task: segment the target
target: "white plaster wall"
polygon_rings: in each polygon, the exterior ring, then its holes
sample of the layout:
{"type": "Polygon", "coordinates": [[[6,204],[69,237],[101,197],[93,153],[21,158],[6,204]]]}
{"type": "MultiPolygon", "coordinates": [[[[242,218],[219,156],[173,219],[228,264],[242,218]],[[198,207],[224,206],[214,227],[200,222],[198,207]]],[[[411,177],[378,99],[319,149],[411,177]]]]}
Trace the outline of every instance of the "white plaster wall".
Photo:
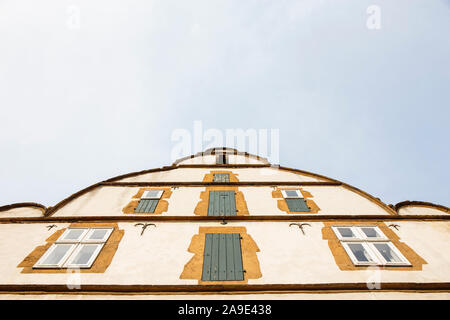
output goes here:
{"type": "Polygon", "coordinates": [[[423,206],[404,206],[406,207],[401,207],[398,212],[401,215],[447,215],[449,214],[441,210],[435,208],[423,206]]]}
{"type": "Polygon", "coordinates": [[[206,189],[202,187],[180,187],[172,191],[172,195],[169,199],[165,199],[169,204],[167,212],[161,213],[164,215],[176,216],[185,215],[187,216],[192,215],[193,217],[195,208],[200,201],[200,193],[206,189]]]}
{"type": "Polygon", "coordinates": [[[382,215],[384,214],[389,215],[388,211],[383,208],[372,201],[342,186],[302,186],[301,188],[309,192],[314,196],[312,198],[320,208],[319,214],[331,214],[335,215],[346,214],[371,215],[382,215]]]}
{"type": "MultiPolygon", "coordinates": [[[[54,217],[65,216],[124,216],[122,209],[131,201],[133,196],[138,192],[139,187],[120,187],[104,186],[95,189],[73,200],[54,213],[54,217]]],[[[341,186],[303,186],[299,188],[312,194],[312,198],[320,208],[318,215],[357,215],[361,214],[372,215],[389,215],[383,208],[366,198],[341,186]]],[[[269,186],[258,186],[254,187],[237,187],[243,193],[250,215],[286,215],[287,213],[278,209],[277,202],[283,198],[272,198],[273,189],[269,186]]],[[[194,215],[194,209],[200,201],[200,194],[207,189],[203,187],[179,187],[173,190],[170,198],[163,200],[168,201],[168,210],[161,215],[184,216],[194,215]]]]}
{"type": "Polygon", "coordinates": [[[254,157],[249,157],[241,155],[228,155],[228,160],[230,164],[268,164],[268,162],[254,157]]]}
{"type": "Polygon", "coordinates": [[[95,189],[71,201],[53,214],[54,217],[67,216],[121,216],[125,214],[121,210],[131,201],[133,196],[138,192],[139,187],[106,187],[102,186],[95,189]]]}
{"type": "Polygon", "coordinates": [[[24,217],[39,217],[43,216],[44,211],[40,208],[30,207],[22,207],[18,208],[14,208],[6,211],[0,211],[0,218],[5,218],[24,217]]]}
{"type": "MultiPolygon", "coordinates": [[[[266,164],[269,162],[261,160],[260,160],[254,157],[248,157],[243,155],[239,155],[229,154],[228,156],[228,160],[229,164],[266,164]]],[[[200,156],[184,160],[178,163],[178,165],[203,164],[216,164],[216,155],[207,155],[203,156],[200,156]]]]}
{"type": "Polygon", "coordinates": [[[120,294],[108,295],[95,295],[91,294],[87,295],[75,294],[43,294],[39,295],[35,294],[0,294],[0,300],[37,300],[41,299],[56,300],[151,300],[245,300],[339,300],[433,300],[450,300],[450,293],[444,292],[378,292],[374,290],[371,292],[358,292],[328,293],[324,292],[318,293],[273,293],[251,294],[206,294],[198,295],[194,294],[174,295],[164,295],[160,294],[154,295],[143,294],[133,295],[120,294]]]}
{"type": "Polygon", "coordinates": [[[239,181],[270,181],[303,182],[317,182],[326,181],[326,180],[307,175],[300,174],[274,168],[270,167],[265,167],[261,168],[253,168],[231,169],[232,173],[237,173],[239,181]]]}
{"type": "Polygon", "coordinates": [[[182,165],[201,164],[216,164],[216,155],[207,155],[203,156],[200,156],[192,158],[186,159],[178,163],[177,165],[182,165]]]}
{"type": "Polygon", "coordinates": [[[117,182],[187,182],[194,181],[199,182],[203,181],[205,174],[210,172],[210,169],[200,168],[178,168],[176,169],[164,171],[147,173],[119,180],[117,182]]]}
{"type": "MultiPolygon", "coordinates": [[[[289,222],[235,222],[226,226],[245,226],[249,235],[254,239],[260,250],[257,254],[263,278],[249,280],[249,284],[318,283],[349,283],[370,281],[374,273],[365,270],[359,271],[343,271],[339,270],[330,251],[327,241],[322,239],[322,222],[309,222],[310,226],[305,226],[306,236],[295,226],[289,227],[289,222]]],[[[81,274],[81,284],[197,284],[196,280],[178,279],[184,266],[194,254],[187,252],[192,236],[197,234],[200,226],[223,226],[218,223],[156,223],[157,227],[149,227],[141,237],[139,227],[135,227],[133,223],[119,223],[120,228],[126,232],[110,265],[104,274],[81,274]]],[[[450,282],[449,222],[396,222],[401,229],[397,233],[403,241],[428,262],[421,271],[380,271],[380,282],[450,282]]],[[[58,229],[47,231],[46,224],[0,224],[0,284],[65,284],[71,275],[67,274],[22,274],[17,266],[35,247],[45,244],[45,239],[58,229]]],[[[59,229],[68,225],[57,223],[59,229]]]]}
{"type": "Polygon", "coordinates": [[[219,170],[223,170],[230,171],[237,174],[239,181],[280,181],[307,182],[311,181],[316,182],[326,180],[311,176],[299,174],[287,171],[269,167],[265,167],[261,168],[191,168],[178,168],[172,170],[148,173],[143,174],[118,180],[120,182],[199,182],[203,181],[204,176],[212,171],[219,170]]]}

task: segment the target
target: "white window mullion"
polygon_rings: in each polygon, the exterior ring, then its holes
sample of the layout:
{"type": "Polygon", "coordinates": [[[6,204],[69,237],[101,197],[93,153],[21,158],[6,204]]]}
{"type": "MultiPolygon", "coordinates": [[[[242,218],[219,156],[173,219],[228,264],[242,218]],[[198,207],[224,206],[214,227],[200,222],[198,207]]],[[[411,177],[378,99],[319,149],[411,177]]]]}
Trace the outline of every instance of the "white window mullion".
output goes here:
{"type": "Polygon", "coordinates": [[[97,244],[99,243],[81,243],[77,248],[71,255],[69,259],[65,262],[64,267],[71,268],[90,268],[95,260],[98,256],[105,243],[97,244]]]}
{"type": "Polygon", "coordinates": [[[81,242],[84,243],[104,243],[108,240],[114,229],[112,228],[91,228],[81,242]]]}
{"type": "Polygon", "coordinates": [[[150,190],[146,190],[141,197],[141,199],[160,199],[162,195],[164,192],[164,190],[160,189],[152,189],[150,190]]]}
{"type": "Polygon", "coordinates": [[[369,245],[370,246],[372,251],[376,254],[380,261],[382,265],[411,265],[409,262],[401,253],[395,246],[395,245],[388,241],[380,242],[382,241],[378,241],[374,242],[370,242],[369,245]],[[381,251],[384,247],[391,252],[387,253],[391,256],[391,261],[388,261],[383,255],[381,251]],[[380,249],[376,248],[380,246],[380,249]]]}
{"type": "Polygon", "coordinates": [[[71,255],[76,248],[78,244],[70,243],[54,243],[38,261],[33,267],[38,268],[61,268],[63,265],[71,255]],[[58,255],[58,250],[60,251],[58,255]]]}
{"type": "Polygon", "coordinates": [[[298,189],[281,189],[282,194],[285,199],[290,198],[303,198],[303,196],[298,189]]]}
{"type": "Polygon", "coordinates": [[[350,242],[342,242],[342,244],[347,253],[355,265],[377,265],[379,262],[377,258],[369,248],[365,242],[356,241],[350,242]],[[355,255],[354,250],[356,253],[355,255]]]}

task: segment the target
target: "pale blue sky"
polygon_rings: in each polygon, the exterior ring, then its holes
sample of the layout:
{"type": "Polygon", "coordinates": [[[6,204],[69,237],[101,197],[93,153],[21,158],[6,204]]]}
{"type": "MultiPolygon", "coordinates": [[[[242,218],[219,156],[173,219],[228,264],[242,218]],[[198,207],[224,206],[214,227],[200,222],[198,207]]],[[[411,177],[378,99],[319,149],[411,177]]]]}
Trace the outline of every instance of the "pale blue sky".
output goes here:
{"type": "Polygon", "coordinates": [[[86,186],[119,174],[171,164],[171,133],[178,128],[192,130],[194,120],[201,120],[205,128],[280,129],[280,165],[316,172],[346,182],[370,193],[387,203],[395,203],[405,200],[422,200],[449,206],[450,154],[449,142],[450,90],[450,0],[322,1],[318,0],[184,1],[0,0],[0,205],[28,201],[52,205],[86,186]],[[381,8],[381,30],[368,30],[366,8],[373,3],[381,8]],[[73,28],[73,13],[79,10],[79,29],[73,28]]]}

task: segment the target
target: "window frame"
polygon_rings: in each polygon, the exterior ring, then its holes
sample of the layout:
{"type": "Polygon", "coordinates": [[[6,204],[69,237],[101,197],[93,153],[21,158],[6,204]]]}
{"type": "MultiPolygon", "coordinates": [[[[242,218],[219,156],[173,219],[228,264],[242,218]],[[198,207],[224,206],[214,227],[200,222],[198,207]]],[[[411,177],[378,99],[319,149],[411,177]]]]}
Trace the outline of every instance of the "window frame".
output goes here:
{"type": "Polygon", "coordinates": [[[105,244],[103,243],[80,243],[71,254],[67,259],[63,266],[66,268],[90,268],[99,255],[105,244]],[[83,248],[83,247],[87,245],[93,245],[97,246],[97,247],[94,252],[89,259],[87,263],[83,264],[72,264],[71,262],[76,258],[79,253],[83,248]]]}
{"type": "Polygon", "coordinates": [[[86,235],[88,233],[89,229],[90,228],[77,227],[73,227],[75,228],[67,228],[64,232],[55,242],[56,243],[72,243],[81,241],[86,235]],[[65,239],[68,234],[73,230],[76,230],[74,229],[80,230],[84,230],[84,232],[76,239],[65,239]]]}
{"type": "Polygon", "coordinates": [[[54,242],[50,247],[41,257],[35,264],[32,268],[63,268],[64,265],[67,260],[77,247],[77,244],[73,243],[58,243],[54,242]],[[55,250],[58,245],[70,245],[71,247],[66,253],[60,260],[57,264],[45,264],[44,262],[48,257],[55,250]]]}
{"type": "Polygon", "coordinates": [[[88,244],[92,244],[105,243],[107,242],[114,229],[113,228],[101,227],[99,228],[90,228],[88,232],[87,232],[85,236],[80,243],[88,244]],[[104,235],[103,239],[89,239],[89,236],[95,232],[95,230],[99,230],[100,229],[106,229],[107,231],[108,232],[104,235]]]}
{"type": "Polygon", "coordinates": [[[392,266],[398,265],[403,266],[407,265],[411,265],[404,255],[401,253],[391,241],[372,241],[371,243],[370,241],[370,246],[373,251],[383,262],[384,265],[394,265],[392,266]],[[388,245],[400,259],[400,261],[387,261],[384,257],[375,246],[376,243],[384,243],[388,245]]]}
{"type": "Polygon", "coordinates": [[[151,189],[149,190],[145,190],[140,199],[143,200],[160,200],[165,190],[163,189],[151,189]],[[151,193],[153,191],[158,191],[158,195],[152,197],[147,195],[150,191],[151,193]]]}
{"type": "Polygon", "coordinates": [[[216,183],[229,183],[230,181],[230,173],[213,173],[213,182],[216,183]],[[223,177],[224,176],[228,177],[226,178],[228,179],[221,179],[224,180],[229,180],[227,181],[216,181],[216,176],[220,176],[219,175],[223,177]]]}
{"type": "Polygon", "coordinates": [[[367,243],[366,242],[356,241],[345,241],[347,242],[342,242],[342,244],[347,254],[355,265],[378,265],[377,256],[374,255],[371,251],[367,243]],[[350,250],[349,244],[361,244],[369,255],[371,257],[372,261],[366,261],[368,262],[360,261],[358,260],[351,249],[350,250]]]}
{"type": "Polygon", "coordinates": [[[101,252],[101,251],[114,231],[114,227],[92,227],[88,228],[84,227],[68,227],[60,237],[54,242],[34,265],[33,268],[55,268],[59,269],[68,268],[91,268],[93,264],[101,252]],[[72,264],[72,262],[85,245],[96,245],[97,247],[87,263],[83,264],[72,264]],[[70,245],[71,247],[60,260],[57,264],[44,264],[44,262],[52,252],[56,249],[58,245],[70,245]],[[77,240],[71,240],[65,239],[68,233],[75,229],[83,229],[85,230],[77,240]],[[106,229],[108,230],[102,239],[89,239],[89,236],[99,229],[106,229]]]}
{"type": "Polygon", "coordinates": [[[298,198],[302,198],[303,200],[303,196],[300,190],[301,189],[281,189],[282,194],[284,199],[292,198],[296,199],[298,198]],[[286,192],[287,191],[295,191],[297,194],[297,196],[288,196],[286,192]]]}
{"type": "Polygon", "coordinates": [[[334,233],[345,250],[347,254],[354,264],[355,265],[365,265],[388,266],[412,266],[409,261],[392,242],[380,229],[378,226],[372,225],[336,225],[331,227],[334,233]],[[357,243],[362,244],[365,249],[374,261],[374,263],[370,262],[361,262],[356,259],[348,244],[357,243]],[[391,248],[401,261],[390,262],[386,260],[376,247],[373,245],[377,243],[386,243],[391,248]],[[362,231],[362,228],[374,228],[380,237],[375,238],[369,237],[362,231]],[[350,228],[355,236],[351,238],[343,237],[338,230],[340,228],[350,228]]]}

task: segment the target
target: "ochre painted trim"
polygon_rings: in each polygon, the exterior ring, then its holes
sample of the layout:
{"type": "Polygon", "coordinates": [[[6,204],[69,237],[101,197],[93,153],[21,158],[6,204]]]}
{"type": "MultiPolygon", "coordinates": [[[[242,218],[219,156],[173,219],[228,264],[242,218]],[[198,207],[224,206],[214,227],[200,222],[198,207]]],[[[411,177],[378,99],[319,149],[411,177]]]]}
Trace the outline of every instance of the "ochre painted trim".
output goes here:
{"type": "Polygon", "coordinates": [[[282,187],[282,188],[279,187],[272,191],[272,198],[278,199],[277,201],[277,205],[278,209],[285,212],[289,214],[303,214],[301,215],[319,213],[320,209],[315,202],[311,198],[313,197],[311,193],[302,189],[298,188],[286,188],[282,187]],[[290,211],[286,201],[285,200],[281,191],[282,189],[284,190],[286,189],[299,190],[303,196],[303,198],[305,201],[310,210],[309,212],[292,212],[290,211]]]}
{"type": "MultiPolygon", "coordinates": [[[[68,227],[83,227],[87,228],[104,227],[110,227],[114,229],[110,236],[97,257],[93,264],[90,268],[80,268],[80,273],[104,273],[110,264],[118,248],[119,243],[124,235],[124,230],[120,230],[116,223],[73,223],[68,227]]],[[[35,264],[45,253],[51,246],[62,234],[67,228],[63,228],[53,233],[50,237],[46,239],[46,244],[35,248],[17,267],[22,269],[21,273],[28,273],[38,274],[47,273],[68,273],[68,268],[32,268],[35,264]]]]}
{"type": "Polygon", "coordinates": [[[411,264],[411,266],[375,266],[380,270],[411,271],[421,271],[423,265],[428,263],[411,248],[403,242],[401,242],[399,236],[383,222],[360,222],[356,223],[342,222],[335,221],[337,222],[324,222],[324,226],[322,229],[322,240],[328,240],[328,245],[334,258],[336,263],[340,270],[345,271],[366,270],[374,267],[366,266],[360,266],[354,265],[341,243],[331,228],[333,226],[353,226],[364,225],[377,226],[411,264]]]}
{"type": "Polygon", "coordinates": [[[139,203],[139,200],[133,200],[128,203],[122,210],[123,213],[128,214],[135,214],[142,215],[140,214],[151,215],[157,215],[167,211],[168,209],[168,201],[162,199],[169,199],[172,193],[171,188],[140,188],[137,193],[137,194],[133,196],[133,199],[140,199],[146,190],[152,190],[165,190],[164,191],[153,213],[145,212],[140,213],[134,212],[139,203]]]}
{"type": "Polygon", "coordinates": [[[250,235],[248,235],[245,227],[200,227],[198,233],[192,237],[188,250],[188,252],[195,254],[186,264],[180,277],[180,279],[193,279],[198,280],[198,284],[203,285],[219,285],[224,284],[224,281],[201,281],[202,276],[204,251],[205,237],[206,233],[239,233],[242,238],[241,241],[241,245],[244,274],[244,281],[226,281],[226,285],[237,284],[244,284],[248,283],[248,279],[257,279],[262,277],[259,262],[256,253],[260,251],[257,245],[250,235]]]}
{"type": "MultiPolygon", "coordinates": [[[[210,187],[206,187],[205,190],[200,193],[200,200],[194,210],[194,214],[198,216],[208,216],[209,199],[209,195],[210,191],[235,191],[236,211],[237,216],[244,216],[249,215],[249,213],[243,192],[238,190],[238,187],[228,186],[212,186],[210,187]]],[[[221,219],[228,219],[228,215],[227,217],[221,217],[221,219]]]]}
{"type": "Polygon", "coordinates": [[[232,216],[223,217],[205,216],[186,215],[182,216],[142,216],[138,215],[104,216],[87,216],[55,217],[37,217],[15,218],[0,218],[0,224],[17,223],[23,223],[76,222],[123,222],[146,221],[171,222],[197,222],[199,221],[220,222],[224,220],[229,221],[320,221],[337,221],[341,220],[346,221],[437,221],[450,221],[450,215],[399,215],[395,216],[383,215],[300,215],[293,215],[254,215],[232,216]]]}
{"type": "Polygon", "coordinates": [[[401,208],[410,206],[415,207],[427,207],[439,210],[444,212],[448,214],[450,213],[450,209],[444,205],[440,205],[428,202],[418,201],[411,201],[407,200],[407,201],[400,202],[395,205],[394,209],[398,212],[401,208]]]}
{"type": "Polygon", "coordinates": [[[65,285],[27,284],[16,285],[0,284],[0,293],[36,292],[41,294],[60,293],[81,294],[94,293],[166,293],[171,292],[181,294],[197,293],[202,292],[206,294],[222,294],[226,292],[234,294],[238,294],[242,292],[255,293],[260,293],[272,291],[287,292],[301,291],[314,293],[317,292],[332,292],[336,291],[343,292],[381,292],[392,291],[415,292],[450,292],[450,282],[431,283],[403,282],[388,282],[380,284],[381,289],[369,289],[367,283],[344,283],[312,284],[252,284],[230,285],[81,285],[79,289],[74,287],[70,289],[65,285]]]}

